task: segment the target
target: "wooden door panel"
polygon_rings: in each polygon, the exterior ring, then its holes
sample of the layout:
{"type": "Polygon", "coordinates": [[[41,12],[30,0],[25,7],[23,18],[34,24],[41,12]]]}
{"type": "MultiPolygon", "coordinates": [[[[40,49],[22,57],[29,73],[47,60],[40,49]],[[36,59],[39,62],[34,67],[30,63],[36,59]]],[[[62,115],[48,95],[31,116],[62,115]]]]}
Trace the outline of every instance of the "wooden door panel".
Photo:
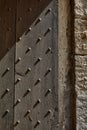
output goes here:
{"type": "Polygon", "coordinates": [[[2,57],[3,59],[3,56],[7,53],[10,48],[11,50],[11,48],[15,43],[15,28],[16,30],[15,26],[16,18],[15,19],[16,15],[15,17],[16,13],[16,1],[14,0],[15,1],[9,0],[0,0],[0,61],[2,57]]]}
{"type": "Polygon", "coordinates": [[[17,103],[15,106],[15,118],[14,122],[15,126],[15,130],[25,130],[23,129],[29,130],[27,129],[34,130],[32,129],[41,130],[57,130],[58,124],[58,78],[57,80],[58,74],[57,75],[58,65],[58,55],[57,28],[57,1],[53,0],[41,13],[33,23],[30,27],[30,29],[26,34],[26,30],[25,32],[22,36],[20,40],[16,43],[16,63],[15,90],[15,103],[17,103]]]}
{"type": "Polygon", "coordinates": [[[14,57],[15,46],[12,47],[12,48],[4,57],[0,62],[0,130],[11,130],[13,129],[14,115],[13,107],[14,103],[14,91],[15,93],[14,86],[14,62],[15,58],[14,60],[15,55],[14,57]]]}
{"type": "Polygon", "coordinates": [[[31,27],[31,25],[33,22],[46,7],[52,0],[45,0],[47,1],[41,0],[24,0],[26,1],[22,0],[17,0],[17,19],[16,24],[17,22],[16,28],[16,32],[17,30],[16,35],[17,40],[19,40],[19,39],[25,31],[26,30],[27,30],[30,25],[31,27]]]}

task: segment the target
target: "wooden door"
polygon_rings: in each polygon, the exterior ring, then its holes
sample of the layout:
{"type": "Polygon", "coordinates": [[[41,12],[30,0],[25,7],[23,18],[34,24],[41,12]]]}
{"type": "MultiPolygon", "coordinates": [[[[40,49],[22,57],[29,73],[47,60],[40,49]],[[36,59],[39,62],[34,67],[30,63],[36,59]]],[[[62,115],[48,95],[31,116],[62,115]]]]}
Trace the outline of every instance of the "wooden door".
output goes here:
{"type": "Polygon", "coordinates": [[[0,98],[1,96],[0,103],[0,129],[3,130],[34,130],[32,129],[39,130],[58,130],[58,8],[58,4],[56,0],[46,0],[48,1],[40,0],[24,0],[26,1],[21,0],[13,1],[1,0],[0,3],[1,8],[0,9],[0,21],[1,25],[0,30],[0,73],[0,98]]]}

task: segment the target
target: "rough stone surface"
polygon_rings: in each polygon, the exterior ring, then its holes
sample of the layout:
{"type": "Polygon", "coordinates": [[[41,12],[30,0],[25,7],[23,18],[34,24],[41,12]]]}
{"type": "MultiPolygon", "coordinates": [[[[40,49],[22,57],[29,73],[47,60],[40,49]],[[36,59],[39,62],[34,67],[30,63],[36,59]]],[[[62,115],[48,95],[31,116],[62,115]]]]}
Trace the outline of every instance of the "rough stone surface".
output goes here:
{"type": "Polygon", "coordinates": [[[77,97],[76,104],[76,109],[77,125],[77,130],[87,130],[87,0],[75,0],[75,43],[76,47],[74,48],[76,48],[75,53],[76,53],[75,60],[75,67],[76,71],[75,69],[76,79],[76,86],[75,84],[76,88],[77,97]]]}
{"type": "Polygon", "coordinates": [[[76,74],[76,85],[77,99],[76,104],[77,102],[77,130],[87,130],[87,56],[77,56],[75,57],[76,61],[76,72],[75,70],[76,74]]]}
{"type": "Polygon", "coordinates": [[[87,54],[87,0],[75,0],[75,34],[76,48],[76,53],[79,54],[77,53],[82,54],[87,54]]]}

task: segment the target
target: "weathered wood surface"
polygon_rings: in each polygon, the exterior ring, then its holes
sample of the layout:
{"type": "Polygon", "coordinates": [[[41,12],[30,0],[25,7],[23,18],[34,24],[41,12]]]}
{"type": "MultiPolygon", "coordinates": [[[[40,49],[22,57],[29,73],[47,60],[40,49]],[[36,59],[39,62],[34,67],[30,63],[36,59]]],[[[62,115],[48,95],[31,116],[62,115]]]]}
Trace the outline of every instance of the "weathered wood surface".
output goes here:
{"type": "Polygon", "coordinates": [[[16,18],[15,19],[16,8],[15,10],[16,5],[16,1],[14,0],[15,1],[9,0],[0,0],[0,61],[2,57],[3,59],[3,57],[8,51],[15,43],[15,24],[16,18]]]}
{"type": "Polygon", "coordinates": [[[26,34],[25,32],[24,34],[21,38],[19,42],[17,42],[16,47],[16,62],[20,56],[21,60],[17,65],[16,63],[16,82],[18,78],[22,79],[15,85],[15,102],[19,99],[22,101],[16,106],[15,107],[15,120],[14,124],[17,120],[20,120],[20,124],[14,128],[17,130],[25,130],[23,129],[29,130],[27,129],[34,130],[32,129],[41,130],[57,130],[58,128],[58,77],[58,40],[57,35],[58,37],[57,31],[58,27],[57,24],[58,18],[57,20],[58,15],[57,2],[53,0],[41,13],[30,27],[31,27],[31,30],[26,34]],[[40,123],[36,127],[36,124],[39,119],[40,123]],[[24,115],[28,112],[26,111],[30,110],[30,114],[29,112],[25,117],[24,115]],[[32,90],[26,94],[27,89],[32,90]],[[39,18],[42,21],[37,22],[39,18]],[[31,47],[30,51],[27,49],[31,47]],[[28,72],[27,71],[28,68],[30,68],[28,72]],[[29,119],[32,118],[32,120],[29,119]]]}
{"type": "Polygon", "coordinates": [[[41,0],[17,0],[17,15],[16,24],[17,22],[16,27],[16,39],[18,40],[22,35],[28,28],[29,26],[30,28],[30,26],[41,13],[52,0],[45,0],[47,1],[41,0]]]}
{"type": "MultiPolygon", "coordinates": [[[[72,30],[73,26],[72,21],[72,4],[71,0],[60,0],[55,4],[52,6],[53,10],[49,8],[49,13],[45,14],[44,17],[41,13],[42,19],[39,19],[39,24],[34,25],[30,28],[31,34],[27,33],[23,34],[30,26],[35,19],[38,20],[39,15],[46,7],[52,0],[43,1],[45,0],[37,0],[37,2],[34,0],[27,0],[23,1],[19,0],[15,3],[17,1],[11,1],[1,0],[0,3],[0,42],[0,59],[5,55],[8,49],[14,46],[0,62],[1,66],[0,67],[0,75],[8,65],[13,68],[6,75],[4,80],[0,79],[1,84],[0,87],[1,89],[0,94],[1,96],[3,92],[8,86],[11,88],[9,97],[5,101],[5,98],[2,99],[1,104],[3,104],[1,108],[0,117],[6,107],[6,111],[9,104],[9,112],[5,118],[2,118],[5,120],[0,119],[0,124],[1,130],[26,129],[33,129],[38,120],[41,120],[39,127],[34,128],[36,129],[45,130],[75,130],[75,116],[71,115],[75,115],[74,82],[74,66],[71,65],[74,64],[73,57],[73,48],[72,44],[73,36],[72,30]],[[52,73],[42,81],[42,77],[49,65],[52,65],[52,73]],[[40,55],[42,59],[41,63],[37,65],[32,64],[40,55]],[[42,99],[40,105],[37,106],[37,108],[33,108],[34,104],[40,97],[42,99]],[[52,28],[47,35],[43,36],[43,32],[49,27],[50,24],[52,28]],[[24,113],[26,114],[27,110],[31,108],[35,110],[30,112],[30,118],[28,114],[27,118],[24,117],[24,113]],[[51,108],[51,115],[43,119],[43,115],[51,108]],[[15,97],[15,103],[19,98],[18,105],[14,107],[15,112],[13,116],[13,111],[14,95],[15,97]],[[14,69],[14,61],[16,55],[16,61],[20,56],[18,66],[14,69]],[[29,71],[31,75],[25,75],[25,71],[27,70],[27,67],[33,67],[31,66],[35,67],[29,71]],[[50,87],[52,91],[45,100],[44,96],[50,87]],[[41,76],[41,82],[37,85],[33,86],[35,81],[41,76]],[[19,45],[17,42],[17,47],[15,56],[14,55],[14,50],[16,40],[19,41],[19,45]],[[28,88],[32,91],[27,96],[23,96],[28,88]],[[53,47],[52,48],[52,52],[46,53],[45,52],[49,46],[53,47]],[[19,77],[18,81],[13,85],[14,81],[19,77]],[[14,72],[14,71],[15,69],[16,73],[16,78],[14,72]],[[39,38],[39,42],[35,41],[39,38]],[[44,28],[43,23],[46,23],[44,28]],[[59,13],[58,19],[56,18],[59,13]],[[28,48],[32,46],[34,48],[28,48]],[[14,128],[12,127],[15,123],[14,128]],[[14,91],[14,86],[16,88],[14,91]],[[36,44],[32,44],[36,42],[36,44]],[[58,11],[57,9],[58,6],[58,11]],[[4,105],[4,110],[3,108],[4,105]],[[59,117],[59,122],[58,120],[59,117]]],[[[57,0],[53,0],[54,4],[57,0]]]]}

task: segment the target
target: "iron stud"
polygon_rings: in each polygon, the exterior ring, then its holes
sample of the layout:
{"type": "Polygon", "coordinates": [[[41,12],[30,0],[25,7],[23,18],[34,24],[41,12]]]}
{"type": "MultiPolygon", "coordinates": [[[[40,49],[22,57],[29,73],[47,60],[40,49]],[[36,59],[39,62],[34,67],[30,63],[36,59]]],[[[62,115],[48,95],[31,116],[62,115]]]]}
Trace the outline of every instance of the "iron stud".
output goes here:
{"type": "Polygon", "coordinates": [[[19,16],[18,21],[21,21],[22,19],[22,17],[20,17],[19,16]]]}
{"type": "Polygon", "coordinates": [[[46,96],[53,91],[50,89],[49,88],[45,95],[46,96]]]}
{"type": "Polygon", "coordinates": [[[29,67],[25,73],[26,74],[27,74],[31,71],[31,67],[30,69],[29,67]]]}
{"type": "Polygon", "coordinates": [[[40,122],[42,121],[38,120],[34,127],[35,128],[39,125],[42,123],[40,122]]]}
{"type": "Polygon", "coordinates": [[[52,69],[50,67],[45,74],[44,76],[46,76],[50,73],[52,69]]]}
{"type": "Polygon", "coordinates": [[[36,82],[35,85],[36,85],[41,82],[41,81],[40,77],[36,82]]]}
{"type": "Polygon", "coordinates": [[[8,87],[2,95],[1,97],[2,99],[5,95],[6,94],[11,90],[9,89],[8,87]]]}
{"type": "Polygon", "coordinates": [[[7,27],[7,31],[11,31],[11,30],[10,26],[8,29],[7,27]]]}
{"type": "Polygon", "coordinates": [[[45,36],[52,30],[50,26],[45,33],[44,36],[45,36]]]}
{"type": "Polygon", "coordinates": [[[46,54],[50,52],[51,51],[51,47],[49,47],[46,52],[46,54]]]}
{"type": "Polygon", "coordinates": [[[36,26],[40,21],[41,23],[42,18],[38,18],[38,19],[35,24],[36,26]]]}
{"type": "Polygon", "coordinates": [[[19,57],[16,62],[15,64],[16,64],[21,61],[21,58],[19,57]]]}
{"type": "Polygon", "coordinates": [[[15,128],[19,123],[20,125],[20,120],[16,121],[16,123],[14,125],[15,128]]]}
{"type": "Polygon", "coordinates": [[[19,98],[14,105],[14,107],[20,103],[21,101],[19,98]]]}
{"type": "Polygon", "coordinates": [[[30,87],[27,91],[27,93],[31,92],[31,91],[30,87]]]}
{"type": "Polygon", "coordinates": [[[28,8],[28,10],[26,11],[31,12],[32,10],[32,8],[28,8]]]}
{"type": "Polygon", "coordinates": [[[35,63],[33,64],[35,65],[39,63],[39,62],[43,59],[39,57],[35,63]]]}
{"type": "Polygon", "coordinates": [[[19,36],[18,41],[21,41],[22,38],[20,37],[19,36]]]}
{"type": "Polygon", "coordinates": [[[2,118],[6,116],[9,112],[8,108],[2,116],[2,118]]]}
{"type": "Polygon", "coordinates": [[[6,92],[7,94],[10,90],[8,87],[6,90],[6,92]]]}
{"type": "Polygon", "coordinates": [[[26,51],[27,54],[30,50],[31,52],[31,48],[29,47],[26,51]]]}
{"type": "Polygon", "coordinates": [[[28,110],[24,116],[24,117],[28,116],[28,115],[30,112],[30,110],[28,110]]]}
{"type": "Polygon", "coordinates": [[[10,48],[7,48],[7,51],[10,51],[10,48]]]}
{"type": "Polygon", "coordinates": [[[26,35],[32,30],[31,27],[29,28],[28,29],[25,34],[26,35]]]}
{"type": "Polygon", "coordinates": [[[39,37],[36,42],[36,44],[40,42],[42,38],[40,37],[39,37]]]}
{"type": "Polygon", "coordinates": [[[12,11],[11,10],[10,6],[8,9],[8,12],[12,11]]]}
{"type": "Polygon", "coordinates": [[[34,104],[33,108],[34,108],[41,103],[41,100],[39,98],[35,104],[34,104]]]}
{"type": "Polygon", "coordinates": [[[31,91],[30,87],[23,96],[23,97],[27,96],[27,93],[28,95],[31,91]]]}
{"type": "Polygon", "coordinates": [[[51,8],[49,8],[45,14],[46,15],[51,12],[51,8]]]}
{"type": "Polygon", "coordinates": [[[52,113],[52,111],[51,110],[47,110],[49,111],[45,114],[44,118],[48,116],[48,115],[52,113]]]}
{"type": "Polygon", "coordinates": [[[9,69],[8,67],[2,75],[2,78],[9,70],[10,72],[10,67],[9,69]]]}
{"type": "Polygon", "coordinates": [[[15,83],[16,84],[22,80],[19,78],[18,77],[15,83]]]}

